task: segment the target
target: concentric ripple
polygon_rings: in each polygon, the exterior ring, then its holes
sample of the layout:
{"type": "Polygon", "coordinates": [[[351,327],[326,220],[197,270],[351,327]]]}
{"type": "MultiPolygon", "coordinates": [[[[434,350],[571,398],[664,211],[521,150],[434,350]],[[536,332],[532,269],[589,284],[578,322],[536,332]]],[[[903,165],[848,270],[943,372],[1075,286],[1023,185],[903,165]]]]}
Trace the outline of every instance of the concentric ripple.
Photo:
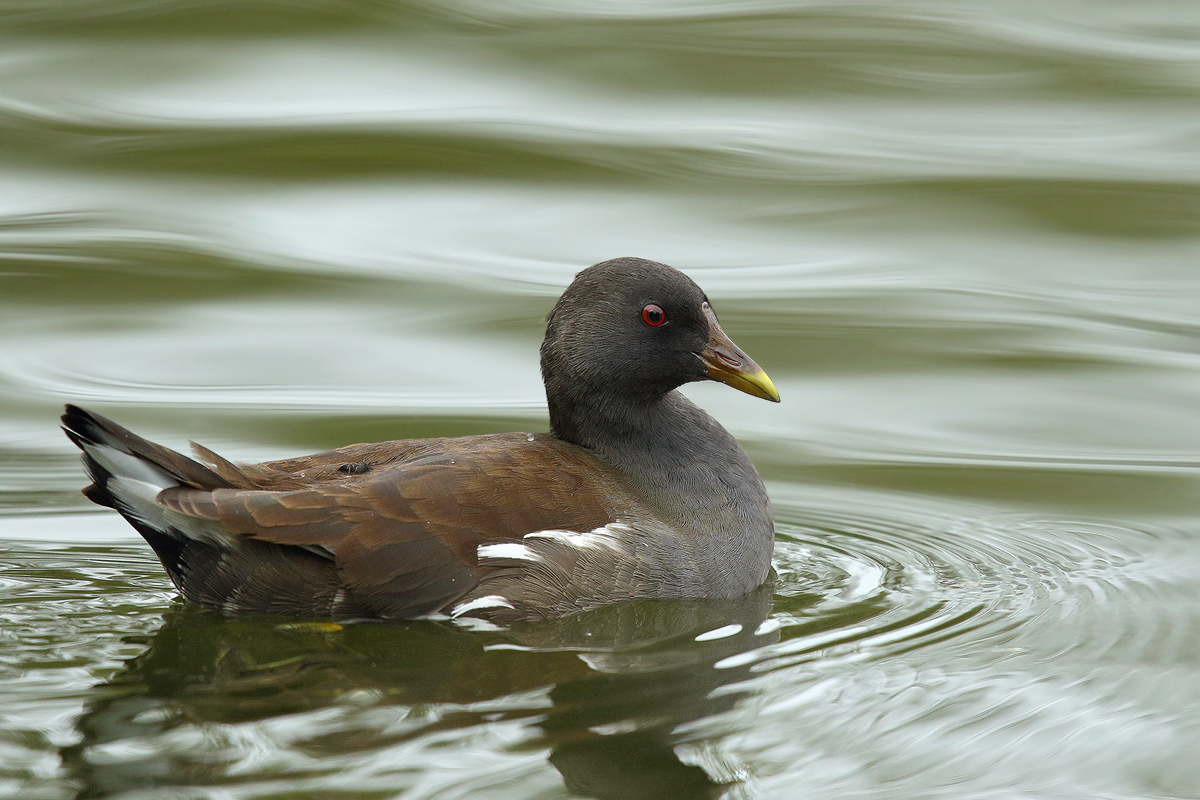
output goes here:
{"type": "Polygon", "coordinates": [[[1186,530],[1130,528],[1080,520],[1038,518],[931,496],[906,496],[835,487],[772,487],[778,522],[776,605],[765,626],[779,626],[779,641],[723,658],[715,667],[739,674],[718,693],[749,691],[749,698],[733,711],[684,726],[690,740],[721,740],[726,761],[756,765],[750,788],[764,796],[955,797],[965,782],[976,797],[1054,796],[1065,780],[1080,796],[1145,797],[1148,769],[1171,796],[1189,796],[1198,788],[1193,770],[1183,765],[1181,740],[1200,732],[1200,725],[1181,711],[1200,701],[1194,671],[1200,604],[1191,579],[1200,568],[1186,530]]]}
{"type": "MultiPolygon", "coordinates": [[[[1091,613],[1105,612],[1161,590],[1172,575],[1185,575],[1189,564],[1172,555],[1170,531],[1139,531],[1087,521],[1036,519],[1026,514],[998,515],[995,510],[924,497],[878,497],[834,489],[774,492],[779,531],[775,562],[779,578],[774,624],[783,629],[780,643],[731,657],[725,667],[755,662],[758,672],[821,659],[826,666],[836,656],[860,660],[943,643],[975,651],[1000,648],[1020,651],[1021,627],[1037,618],[1043,628],[1055,618],[1079,620],[1091,613]]],[[[1075,628],[1077,635],[1058,644],[1061,649],[1085,648],[1096,656],[1114,647],[1132,648],[1145,639],[1145,620],[1112,612],[1103,628],[1075,628]]]]}

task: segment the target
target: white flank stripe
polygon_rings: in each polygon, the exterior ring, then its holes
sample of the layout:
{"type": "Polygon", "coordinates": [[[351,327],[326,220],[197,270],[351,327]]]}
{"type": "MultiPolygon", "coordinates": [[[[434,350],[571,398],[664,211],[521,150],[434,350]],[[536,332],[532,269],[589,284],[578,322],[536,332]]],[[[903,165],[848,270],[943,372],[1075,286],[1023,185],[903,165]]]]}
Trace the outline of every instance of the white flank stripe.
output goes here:
{"type": "Polygon", "coordinates": [[[460,604],[451,609],[450,614],[451,618],[455,618],[469,611],[487,608],[515,608],[512,604],[503,597],[498,595],[488,595],[460,604]]]}
{"type": "Polygon", "coordinates": [[[603,547],[617,551],[621,550],[620,541],[615,532],[622,532],[631,530],[628,526],[621,523],[611,523],[583,533],[563,530],[551,530],[541,531],[525,534],[524,539],[545,539],[554,540],[578,549],[594,549],[603,547]]]}
{"type": "Polygon", "coordinates": [[[498,560],[502,559],[527,561],[532,562],[540,562],[544,560],[540,555],[524,544],[514,542],[480,545],[477,549],[477,555],[480,560],[498,560]]]}

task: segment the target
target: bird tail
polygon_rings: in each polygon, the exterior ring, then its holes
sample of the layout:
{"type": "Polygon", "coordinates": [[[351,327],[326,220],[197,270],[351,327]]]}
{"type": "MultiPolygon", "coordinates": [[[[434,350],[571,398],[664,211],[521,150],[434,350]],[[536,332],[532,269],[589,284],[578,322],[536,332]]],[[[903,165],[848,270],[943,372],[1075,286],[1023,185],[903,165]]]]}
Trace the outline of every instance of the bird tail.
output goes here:
{"type": "Polygon", "coordinates": [[[93,483],[84,490],[84,495],[97,504],[125,511],[151,500],[163,489],[182,485],[209,490],[233,485],[207,466],[177,452],[149,441],[103,416],[68,404],[61,419],[64,432],[83,451],[83,463],[93,483]]]}
{"type": "Polygon", "coordinates": [[[166,488],[184,486],[210,490],[234,485],[205,465],[135,434],[103,416],[69,404],[61,419],[64,432],[81,449],[85,468],[92,482],[82,493],[92,502],[117,510],[150,544],[175,582],[179,584],[180,558],[183,546],[190,535],[188,521],[158,503],[157,496],[166,488]]]}

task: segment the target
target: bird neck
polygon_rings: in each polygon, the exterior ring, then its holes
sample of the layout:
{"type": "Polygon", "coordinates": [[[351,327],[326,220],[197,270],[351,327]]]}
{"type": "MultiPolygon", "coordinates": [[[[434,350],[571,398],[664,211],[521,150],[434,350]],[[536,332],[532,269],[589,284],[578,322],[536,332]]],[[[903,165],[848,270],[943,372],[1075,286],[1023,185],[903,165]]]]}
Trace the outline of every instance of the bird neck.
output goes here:
{"type": "Polygon", "coordinates": [[[577,396],[568,401],[550,402],[552,435],[587,448],[665,512],[678,520],[697,520],[714,514],[739,513],[758,504],[767,507],[765,491],[751,462],[735,439],[712,417],[675,390],[654,401],[634,402],[627,398],[618,403],[611,395],[577,396]]]}
{"type": "Polygon", "coordinates": [[[774,534],[770,503],[763,483],[742,447],[718,422],[675,390],[651,403],[597,402],[594,396],[550,403],[553,436],[582,446],[611,468],[656,518],[668,524],[678,536],[678,545],[698,570],[713,596],[735,596],[760,584],[769,570],[774,534]]]}
{"type": "Polygon", "coordinates": [[[601,457],[622,454],[657,452],[660,460],[669,458],[690,441],[698,441],[695,437],[711,418],[676,391],[655,397],[635,397],[615,394],[610,386],[609,391],[561,393],[548,397],[551,433],[558,438],[585,447],[601,457]]]}

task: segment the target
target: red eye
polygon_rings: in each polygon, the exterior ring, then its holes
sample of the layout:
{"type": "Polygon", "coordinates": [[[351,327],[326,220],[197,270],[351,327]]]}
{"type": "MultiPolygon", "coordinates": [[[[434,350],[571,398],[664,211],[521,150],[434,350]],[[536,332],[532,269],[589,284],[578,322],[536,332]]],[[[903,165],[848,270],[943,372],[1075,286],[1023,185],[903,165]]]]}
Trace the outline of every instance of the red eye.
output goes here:
{"type": "Polygon", "coordinates": [[[649,304],[642,309],[642,319],[647,325],[655,327],[663,324],[666,320],[665,312],[658,306],[654,304],[649,304]]]}

